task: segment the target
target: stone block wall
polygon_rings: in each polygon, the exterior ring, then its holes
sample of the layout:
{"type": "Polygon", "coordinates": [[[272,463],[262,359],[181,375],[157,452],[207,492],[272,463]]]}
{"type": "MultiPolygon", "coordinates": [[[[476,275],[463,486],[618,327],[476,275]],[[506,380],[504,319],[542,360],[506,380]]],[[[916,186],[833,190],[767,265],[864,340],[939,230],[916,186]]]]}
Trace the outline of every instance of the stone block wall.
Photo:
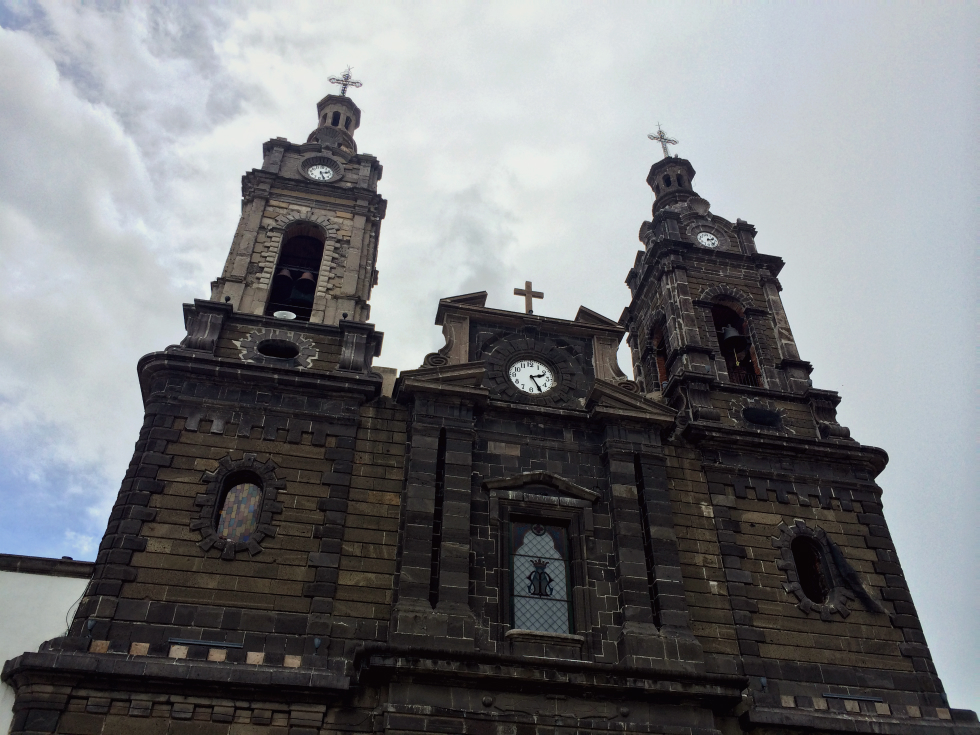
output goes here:
{"type": "Polygon", "coordinates": [[[945,703],[881,513],[881,490],[867,479],[868,473],[859,463],[838,465],[794,462],[784,458],[693,451],[670,447],[667,451],[671,493],[685,587],[692,618],[692,628],[704,648],[707,670],[722,673],[745,672],[756,706],[805,712],[864,711],[900,718],[950,718],[945,703]],[[825,605],[813,605],[800,590],[788,542],[799,533],[825,539],[839,550],[843,561],[830,560],[839,581],[825,605]],[[850,572],[857,585],[844,580],[850,572]]]}

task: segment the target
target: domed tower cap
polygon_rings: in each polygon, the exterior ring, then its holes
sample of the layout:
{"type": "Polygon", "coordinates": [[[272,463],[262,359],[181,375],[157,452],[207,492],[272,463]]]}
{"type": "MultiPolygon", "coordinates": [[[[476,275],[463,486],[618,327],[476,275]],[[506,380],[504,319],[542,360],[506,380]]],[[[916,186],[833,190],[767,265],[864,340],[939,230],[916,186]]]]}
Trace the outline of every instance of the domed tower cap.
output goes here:
{"type": "Polygon", "coordinates": [[[317,103],[318,119],[318,126],[309,136],[307,142],[316,142],[326,146],[339,148],[351,152],[356,152],[357,148],[353,138],[354,131],[359,127],[361,111],[348,96],[329,94],[317,103]]]}
{"type": "Polygon", "coordinates": [[[318,127],[330,126],[345,129],[351,134],[359,127],[361,112],[355,103],[348,96],[329,94],[317,103],[317,109],[319,121],[318,127]],[[338,124],[333,124],[336,117],[338,124]],[[335,112],[340,115],[334,116],[335,112]]]}
{"type": "Polygon", "coordinates": [[[648,175],[646,181],[655,194],[655,201],[653,207],[654,212],[670,204],[683,201],[698,196],[692,187],[692,181],[696,172],[688,160],[674,156],[670,156],[659,161],[652,166],[648,175]]]}

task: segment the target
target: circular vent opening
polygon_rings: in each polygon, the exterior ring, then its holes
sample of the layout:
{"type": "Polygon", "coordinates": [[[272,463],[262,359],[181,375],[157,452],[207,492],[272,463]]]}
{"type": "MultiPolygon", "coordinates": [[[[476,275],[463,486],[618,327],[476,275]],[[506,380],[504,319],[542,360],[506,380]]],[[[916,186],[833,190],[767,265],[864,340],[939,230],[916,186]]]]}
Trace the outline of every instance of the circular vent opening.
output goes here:
{"type": "Polygon", "coordinates": [[[294,343],[284,340],[279,340],[273,339],[260,342],[257,349],[260,354],[269,357],[283,359],[291,359],[299,356],[299,349],[294,343]]]}
{"type": "Polygon", "coordinates": [[[751,423],[766,426],[774,427],[780,425],[780,416],[777,412],[765,409],[752,407],[745,407],[742,412],[744,419],[751,423]]]}

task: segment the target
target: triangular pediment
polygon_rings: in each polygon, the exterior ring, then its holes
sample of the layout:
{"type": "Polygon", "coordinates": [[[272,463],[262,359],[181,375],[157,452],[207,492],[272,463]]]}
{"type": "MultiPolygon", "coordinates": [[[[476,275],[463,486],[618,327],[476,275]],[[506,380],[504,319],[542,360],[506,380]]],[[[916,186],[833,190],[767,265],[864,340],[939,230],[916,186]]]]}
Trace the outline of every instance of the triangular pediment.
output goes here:
{"type": "Polygon", "coordinates": [[[482,385],[486,369],[485,362],[479,361],[452,365],[425,367],[414,370],[402,371],[396,384],[394,394],[397,400],[398,396],[421,392],[455,394],[482,402],[489,392],[482,385]]]}
{"type": "Polygon", "coordinates": [[[488,292],[483,291],[443,298],[439,301],[455,304],[485,307],[488,296],[488,292]]]}
{"type": "Polygon", "coordinates": [[[626,389],[610,381],[597,379],[586,401],[586,406],[593,414],[620,415],[626,418],[632,418],[666,424],[673,423],[677,415],[677,411],[667,405],[626,389]]]}
{"type": "Polygon", "coordinates": [[[543,486],[563,495],[595,503],[600,498],[600,494],[596,491],[585,488],[555,474],[543,471],[538,471],[518,474],[504,478],[498,478],[484,481],[483,488],[488,491],[498,490],[520,490],[543,486]]]}
{"type": "Polygon", "coordinates": [[[451,365],[424,367],[413,370],[406,370],[401,373],[401,377],[408,379],[450,384],[467,385],[474,387],[481,386],[486,368],[484,361],[475,361],[466,363],[451,365]]]}
{"type": "Polygon", "coordinates": [[[608,327],[620,327],[619,323],[587,308],[581,305],[574,319],[575,322],[608,327]]]}

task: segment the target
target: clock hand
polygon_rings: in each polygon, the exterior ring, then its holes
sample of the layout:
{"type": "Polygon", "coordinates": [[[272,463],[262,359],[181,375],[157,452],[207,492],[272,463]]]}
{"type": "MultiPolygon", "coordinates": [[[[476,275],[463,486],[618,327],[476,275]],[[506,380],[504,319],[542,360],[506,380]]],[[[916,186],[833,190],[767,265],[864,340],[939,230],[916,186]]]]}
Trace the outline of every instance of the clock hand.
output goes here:
{"type": "Polygon", "coordinates": [[[543,373],[541,374],[535,375],[531,375],[529,376],[532,381],[538,389],[539,392],[543,392],[541,388],[535,379],[538,378],[543,378],[545,374],[543,373]]]}

